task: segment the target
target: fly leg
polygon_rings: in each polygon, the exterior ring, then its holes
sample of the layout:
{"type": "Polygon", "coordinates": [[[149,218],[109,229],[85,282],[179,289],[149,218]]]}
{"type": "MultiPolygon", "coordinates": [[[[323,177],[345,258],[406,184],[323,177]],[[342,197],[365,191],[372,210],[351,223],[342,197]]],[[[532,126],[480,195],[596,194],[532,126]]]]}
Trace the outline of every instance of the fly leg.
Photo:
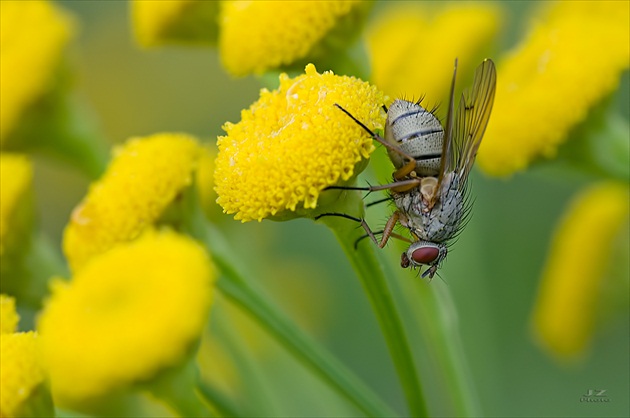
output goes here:
{"type": "MultiPolygon", "coordinates": [[[[408,191],[416,187],[420,184],[420,180],[416,178],[412,174],[416,167],[416,160],[411,156],[403,151],[398,147],[390,143],[367,127],[367,126],[357,119],[349,112],[337,103],[333,104],[342,111],[361,127],[375,140],[387,148],[397,153],[409,161],[405,165],[394,172],[394,182],[386,185],[378,186],[371,186],[367,188],[345,188],[345,189],[369,191],[373,191],[390,189],[400,193],[408,191]],[[411,175],[411,178],[406,178],[411,175]]],[[[328,188],[335,188],[334,186],[328,188]]]]}
{"type": "Polygon", "coordinates": [[[361,227],[365,230],[367,235],[375,244],[380,245],[374,234],[367,223],[364,218],[359,218],[343,213],[333,212],[325,213],[315,216],[314,220],[318,220],[323,217],[329,216],[333,216],[342,217],[347,219],[352,220],[360,224],[361,227]]]}
{"type": "Polygon", "coordinates": [[[362,187],[348,186],[329,186],[324,189],[327,190],[331,190],[335,189],[342,190],[354,190],[371,192],[376,191],[387,190],[391,189],[392,191],[401,193],[413,189],[421,184],[421,179],[416,177],[411,178],[397,181],[383,185],[362,187]]]}
{"type": "MultiPolygon", "coordinates": [[[[397,153],[409,161],[404,166],[397,170],[394,176],[397,181],[405,177],[416,168],[416,161],[413,157],[406,153],[398,147],[390,143],[367,127],[367,126],[357,119],[349,112],[337,103],[333,104],[342,111],[361,127],[375,140],[387,148],[397,153]]],[[[387,110],[385,106],[385,110],[387,110]]]]}
{"type": "Polygon", "coordinates": [[[342,217],[357,222],[366,231],[366,235],[359,238],[355,243],[355,250],[359,242],[363,239],[369,237],[380,248],[384,248],[390,237],[402,240],[411,243],[413,241],[392,231],[400,218],[400,213],[396,210],[388,220],[383,230],[376,233],[377,234],[382,234],[380,242],[376,239],[375,234],[364,219],[355,217],[347,214],[335,212],[325,213],[316,216],[313,220],[318,220],[323,217],[332,216],[342,217]]]}
{"type": "Polygon", "coordinates": [[[400,212],[396,210],[388,220],[384,228],[380,243],[378,243],[379,248],[384,248],[388,240],[393,233],[393,229],[398,222],[400,217],[400,212]]]}

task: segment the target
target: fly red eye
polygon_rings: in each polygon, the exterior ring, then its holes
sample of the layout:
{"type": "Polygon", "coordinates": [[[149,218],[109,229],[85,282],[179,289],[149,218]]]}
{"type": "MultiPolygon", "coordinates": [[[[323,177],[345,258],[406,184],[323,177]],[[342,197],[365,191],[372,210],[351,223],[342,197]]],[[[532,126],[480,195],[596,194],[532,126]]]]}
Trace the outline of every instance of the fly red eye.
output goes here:
{"type": "Polygon", "coordinates": [[[439,249],[435,247],[422,247],[413,251],[411,257],[414,262],[421,264],[429,264],[435,260],[436,260],[439,255],[439,249]]]}

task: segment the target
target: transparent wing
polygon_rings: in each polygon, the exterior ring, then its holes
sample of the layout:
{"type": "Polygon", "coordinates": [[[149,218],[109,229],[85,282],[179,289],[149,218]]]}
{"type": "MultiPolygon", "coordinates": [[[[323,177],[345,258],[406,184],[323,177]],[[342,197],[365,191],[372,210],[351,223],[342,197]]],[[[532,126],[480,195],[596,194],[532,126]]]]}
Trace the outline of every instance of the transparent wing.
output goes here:
{"type": "Polygon", "coordinates": [[[492,60],[486,59],[476,69],[472,87],[465,90],[462,95],[456,113],[453,118],[451,135],[445,141],[445,147],[449,147],[445,153],[446,159],[440,177],[455,170],[458,174],[460,188],[464,188],[490,117],[495,95],[496,83],[496,69],[492,60]]]}

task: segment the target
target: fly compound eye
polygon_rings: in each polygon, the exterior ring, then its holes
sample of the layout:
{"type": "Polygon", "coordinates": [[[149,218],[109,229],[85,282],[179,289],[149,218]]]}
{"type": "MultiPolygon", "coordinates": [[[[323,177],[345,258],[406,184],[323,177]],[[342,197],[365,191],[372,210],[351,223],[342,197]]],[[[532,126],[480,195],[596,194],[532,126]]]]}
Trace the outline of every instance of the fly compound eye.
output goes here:
{"type": "Polygon", "coordinates": [[[425,247],[421,247],[415,250],[411,254],[411,258],[415,263],[422,264],[430,264],[438,258],[439,254],[439,248],[432,246],[427,246],[425,247]]]}
{"type": "Polygon", "coordinates": [[[417,241],[412,243],[406,252],[402,259],[403,263],[405,260],[414,268],[423,265],[435,266],[434,271],[446,255],[447,249],[445,245],[428,241],[417,241]]]}

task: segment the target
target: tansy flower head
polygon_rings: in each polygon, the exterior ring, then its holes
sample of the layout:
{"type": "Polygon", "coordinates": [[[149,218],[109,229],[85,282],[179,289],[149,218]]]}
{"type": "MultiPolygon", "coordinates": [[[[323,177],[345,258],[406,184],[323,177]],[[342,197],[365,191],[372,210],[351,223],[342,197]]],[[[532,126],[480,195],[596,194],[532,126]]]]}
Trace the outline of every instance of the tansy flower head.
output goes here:
{"type": "Polygon", "coordinates": [[[37,0],[29,1],[4,1],[0,1],[0,83],[2,90],[0,97],[0,146],[6,146],[8,137],[24,111],[50,89],[54,74],[58,68],[64,48],[72,33],[72,25],[70,19],[50,2],[37,0]]]}
{"type": "Polygon", "coordinates": [[[219,1],[179,0],[162,0],[158,1],[142,0],[133,0],[131,3],[133,24],[137,40],[142,46],[149,47],[170,43],[179,43],[186,42],[215,44],[217,36],[217,18],[219,1]]]}
{"type": "Polygon", "coordinates": [[[211,300],[214,274],[205,250],[194,241],[171,232],[148,232],[135,241],[119,245],[109,251],[90,260],[73,278],[68,284],[57,284],[38,322],[45,362],[50,375],[52,391],[56,400],[78,402],[96,398],[133,383],[147,381],[166,368],[180,364],[200,335],[207,318],[211,300]]]}
{"type": "Polygon", "coordinates": [[[74,211],[64,234],[63,249],[72,268],[76,269],[83,265],[93,255],[103,252],[118,243],[134,239],[144,230],[155,222],[183,188],[191,184],[199,153],[199,145],[194,138],[181,134],[158,134],[144,138],[133,138],[118,150],[103,177],[90,187],[88,194],[74,211]]]}
{"type": "Polygon", "coordinates": [[[446,98],[451,82],[454,59],[458,58],[460,66],[459,73],[464,74],[471,72],[499,30],[500,12],[498,8],[488,4],[457,5],[457,7],[447,7],[440,11],[422,6],[405,4],[384,14],[368,30],[367,41],[372,71],[371,81],[388,95],[414,97],[425,96],[435,104],[446,98]]]}
{"type": "Polygon", "coordinates": [[[535,25],[528,38],[498,65],[498,77],[493,114],[480,149],[478,160],[481,167],[490,174],[505,175],[524,169],[531,161],[540,156],[551,157],[573,127],[585,119],[589,109],[615,90],[618,85],[621,73],[630,66],[630,41],[628,36],[630,15],[630,3],[619,1],[559,1],[551,7],[544,18],[535,25]]]}
{"type": "Polygon", "coordinates": [[[261,73],[266,70],[290,64],[297,60],[306,58],[333,27],[337,25],[342,17],[349,14],[360,2],[354,0],[342,1],[223,1],[220,14],[219,26],[220,30],[219,41],[219,51],[223,64],[229,72],[235,75],[246,75],[250,73],[261,73]]]}
{"type": "Polygon", "coordinates": [[[358,162],[369,157],[374,148],[371,137],[333,104],[339,104],[372,129],[381,128],[384,121],[384,115],[380,106],[384,103],[384,95],[374,87],[353,77],[337,76],[329,72],[319,74],[313,65],[307,65],[305,74],[292,79],[285,74],[281,75],[279,89],[272,91],[262,90],[259,100],[248,109],[241,112],[241,121],[235,124],[226,123],[223,128],[228,134],[218,139],[219,154],[216,161],[215,180],[218,202],[226,213],[236,213],[235,218],[243,221],[258,220],[289,210],[294,212],[300,207],[311,209],[316,207],[320,193],[326,187],[356,176],[355,167],[358,162]]]}
{"type": "Polygon", "coordinates": [[[630,197],[627,186],[611,183],[606,183],[589,188],[576,199],[556,233],[552,243],[549,257],[544,271],[533,317],[534,329],[541,344],[557,357],[570,359],[583,353],[589,342],[594,331],[598,297],[601,293],[601,285],[616,236],[628,228],[629,202],[630,197]]]}

